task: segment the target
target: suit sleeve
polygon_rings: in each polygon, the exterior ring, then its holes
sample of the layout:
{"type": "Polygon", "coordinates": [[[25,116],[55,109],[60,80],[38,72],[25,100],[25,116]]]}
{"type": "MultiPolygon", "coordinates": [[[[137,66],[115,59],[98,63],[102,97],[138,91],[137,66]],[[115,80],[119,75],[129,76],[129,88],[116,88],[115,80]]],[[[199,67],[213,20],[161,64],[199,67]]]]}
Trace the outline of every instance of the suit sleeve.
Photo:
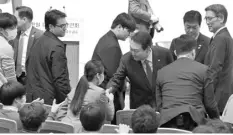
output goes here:
{"type": "Polygon", "coordinates": [[[215,99],[214,93],[213,82],[209,83],[211,82],[206,81],[206,79],[203,81],[205,82],[204,85],[204,105],[206,110],[208,114],[211,119],[215,118],[219,118],[219,111],[217,105],[217,103],[215,99]]]}
{"type": "Polygon", "coordinates": [[[15,63],[13,58],[6,56],[2,56],[1,61],[1,65],[2,73],[7,80],[8,81],[10,80],[17,81],[16,76],[15,67],[15,63]]]}
{"type": "MultiPolygon", "coordinates": [[[[207,76],[209,79],[207,80],[215,82],[219,79],[218,76],[220,72],[221,72],[224,65],[224,61],[226,53],[226,46],[227,44],[225,40],[221,37],[219,37],[217,36],[213,44],[214,44],[214,48],[215,46],[213,53],[208,70],[207,71],[207,76]]],[[[221,93],[221,91],[215,91],[215,96],[217,93],[217,95],[221,93]]],[[[216,99],[218,103],[218,101],[221,99],[216,99]]],[[[221,96],[216,96],[219,97],[221,96]]],[[[216,89],[215,87],[214,89],[216,89]]]]}
{"type": "Polygon", "coordinates": [[[147,22],[149,22],[151,18],[151,14],[146,11],[142,10],[140,7],[140,5],[139,0],[129,0],[129,12],[135,17],[139,19],[143,20],[147,22]]]}
{"type": "Polygon", "coordinates": [[[160,110],[162,107],[162,96],[160,84],[159,78],[161,78],[159,76],[160,74],[158,70],[158,76],[156,82],[156,99],[157,111],[160,112],[160,110]]]}
{"type": "Polygon", "coordinates": [[[167,64],[169,64],[173,62],[174,60],[171,52],[168,50],[167,53],[167,64]]]}
{"type": "Polygon", "coordinates": [[[175,59],[176,61],[177,57],[174,52],[175,50],[175,44],[173,39],[170,46],[170,51],[172,55],[174,61],[175,59]]]}
{"type": "Polygon", "coordinates": [[[108,85],[108,89],[110,87],[112,87],[112,92],[114,92],[118,90],[122,90],[120,88],[124,85],[126,76],[127,76],[127,71],[126,66],[123,59],[125,57],[121,57],[123,58],[121,59],[120,64],[116,72],[113,77],[110,81],[108,85]]]}
{"type": "Polygon", "coordinates": [[[68,70],[67,63],[67,59],[65,53],[64,48],[60,46],[57,46],[51,54],[52,64],[52,68],[53,82],[55,86],[56,90],[56,97],[57,103],[59,103],[65,100],[67,96],[67,95],[70,91],[71,90],[70,86],[68,70]]]}

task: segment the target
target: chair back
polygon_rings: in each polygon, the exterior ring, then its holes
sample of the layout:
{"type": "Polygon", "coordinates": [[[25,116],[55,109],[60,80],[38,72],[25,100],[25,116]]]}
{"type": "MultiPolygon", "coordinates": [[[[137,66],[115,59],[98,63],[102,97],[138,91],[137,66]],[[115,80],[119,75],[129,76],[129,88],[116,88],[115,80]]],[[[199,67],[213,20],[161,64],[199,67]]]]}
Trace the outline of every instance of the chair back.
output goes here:
{"type": "Polygon", "coordinates": [[[224,122],[230,123],[233,124],[233,93],[229,98],[222,114],[221,120],[224,122]]]}
{"type": "Polygon", "coordinates": [[[9,119],[4,118],[0,118],[0,133],[17,133],[17,125],[16,121],[9,119]]]}
{"type": "Polygon", "coordinates": [[[102,130],[101,134],[102,133],[117,133],[116,129],[119,129],[119,126],[118,125],[104,124],[102,130]]]}
{"type": "Polygon", "coordinates": [[[42,124],[41,130],[40,128],[39,133],[74,133],[74,129],[73,125],[66,123],[57,121],[47,120],[42,124]]]}
{"type": "Polygon", "coordinates": [[[189,131],[180,129],[172,128],[158,128],[157,133],[179,133],[190,134],[193,132],[189,131]]]}
{"type": "Polygon", "coordinates": [[[128,110],[120,110],[116,112],[116,121],[117,125],[121,124],[125,124],[130,126],[131,128],[131,119],[133,112],[137,109],[132,109],[128,110]]]}

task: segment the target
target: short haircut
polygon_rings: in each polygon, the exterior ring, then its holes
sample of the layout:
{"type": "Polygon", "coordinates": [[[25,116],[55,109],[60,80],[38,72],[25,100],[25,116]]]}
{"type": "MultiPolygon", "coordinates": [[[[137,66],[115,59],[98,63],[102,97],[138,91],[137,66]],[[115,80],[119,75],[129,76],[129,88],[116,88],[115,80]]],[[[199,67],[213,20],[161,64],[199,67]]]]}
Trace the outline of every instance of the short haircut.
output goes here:
{"type": "Polygon", "coordinates": [[[185,23],[186,22],[198,22],[199,26],[201,26],[202,18],[201,14],[200,13],[200,12],[193,10],[186,12],[183,18],[183,22],[185,23]]]}
{"type": "Polygon", "coordinates": [[[50,24],[54,26],[57,24],[57,20],[62,19],[60,18],[65,18],[66,16],[66,14],[58,10],[54,9],[55,10],[50,10],[45,13],[45,28],[48,32],[49,30],[49,26],[50,24]]]}
{"type": "Polygon", "coordinates": [[[14,15],[7,13],[0,13],[0,28],[7,29],[15,28],[17,25],[17,19],[14,15]]]}
{"type": "Polygon", "coordinates": [[[131,38],[131,40],[137,43],[142,45],[142,49],[145,50],[147,48],[152,46],[152,38],[148,32],[140,31],[136,32],[131,38]]]}
{"type": "Polygon", "coordinates": [[[21,19],[24,17],[25,17],[31,21],[33,20],[33,12],[31,8],[26,6],[18,6],[20,7],[16,7],[16,11],[18,11],[18,14],[21,19]]]}
{"type": "Polygon", "coordinates": [[[219,119],[212,119],[208,121],[207,121],[206,125],[209,126],[213,127],[215,129],[215,133],[230,133],[230,129],[228,127],[224,122],[219,119]]]}
{"type": "Polygon", "coordinates": [[[27,104],[22,107],[19,111],[19,113],[20,119],[23,125],[24,129],[31,131],[37,131],[41,125],[46,119],[48,115],[48,112],[47,112],[45,107],[44,104],[43,104],[39,102],[32,102],[31,104],[27,104]]]}
{"type": "Polygon", "coordinates": [[[196,48],[197,42],[194,38],[189,35],[185,34],[184,34],[179,37],[175,39],[174,39],[176,54],[178,55],[190,52],[194,49],[196,48]]]}
{"type": "Polygon", "coordinates": [[[18,98],[22,98],[22,96],[26,94],[26,90],[24,86],[21,84],[15,81],[10,81],[6,83],[1,86],[0,91],[0,101],[1,101],[3,105],[12,105],[15,99],[18,98]]]}
{"type": "Polygon", "coordinates": [[[215,133],[215,129],[211,126],[201,125],[197,127],[191,132],[196,133],[215,133]]]}
{"type": "Polygon", "coordinates": [[[81,109],[80,116],[80,120],[83,127],[86,131],[99,131],[104,123],[105,119],[105,113],[104,109],[97,104],[89,104],[85,106],[81,109]]]}
{"type": "Polygon", "coordinates": [[[158,115],[155,111],[156,110],[152,109],[149,105],[143,105],[136,109],[132,115],[131,122],[132,128],[134,133],[156,133],[159,126],[160,119],[158,115]]]}
{"type": "Polygon", "coordinates": [[[111,29],[117,28],[115,27],[120,24],[122,27],[129,29],[130,32],[133,32],[136,28],[136,24],[132,17],[126,13],[122,13],[118,15],[114,20],[112,24],[111,29]]]}
{"type": "Polygon", "coordinates": [[[210,11],[214,12],[216,16],[223,15],[224,17],[224,22],[223,23],[225,24],[227,20],[228,16],[228,13],[226,8],[224,8],[226,7],[220,4],[213,4],[205,8],[205,11],[210,11]]]}

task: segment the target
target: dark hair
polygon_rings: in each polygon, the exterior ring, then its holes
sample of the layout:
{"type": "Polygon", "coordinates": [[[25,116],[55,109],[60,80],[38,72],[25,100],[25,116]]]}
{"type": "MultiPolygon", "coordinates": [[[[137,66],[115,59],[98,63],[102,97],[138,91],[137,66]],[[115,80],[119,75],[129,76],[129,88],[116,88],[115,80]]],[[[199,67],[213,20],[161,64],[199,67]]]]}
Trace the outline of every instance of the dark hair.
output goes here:
{"type": "Polygon", "coordinates": [[[22,96],[26,94],[26,90],[24,86],[21,84],[15,81],[10,81],[8,82],[3,84],[0,89],[0,100],[3,104],[4,105],[12,105],[15,99],[18,98],[22,98],[22,96]]]}
{"type": "Polygon", "coordinates": [[[225,24],[227,20],[228,14],[227,9],[225,8],[226,7],[220,4],[213,4],[205,8],[205,11],[210,11],[214,12],[216,16],[224,15],[222,16],[224,16],[224,20],[223,23],[225,24]]]}
{"type": "Polygon", "coordinates": [[[142,49],[145,50],[147,48],[152,46],[152,39],[149,33],[147,32],[141,31],[139,31],[135,33],[131,38],[131,40],[132,40],[137,43],[142,45],[142,49]]]}
{"type": "Polygon", "coordinates": [[[136,24],[132,17],[126,13],[122,13],[118,15],[114,20],[112,24],[111,29],[117,28],[115,27],[120,24],[123,28],[126,28],[130,30],[128,31],[132,31],[131,32],[135,30],[136,28],[136,24]]]}
{"type": "Polygon", "coordinates": [[[155,111],[156,110],[152,109],[149,105],[143,105],[136,109],[132,115],[131,121],[132,127],[134,133],[156,133],[158,128],[160,119],[158,115],[155,111]]]}
{"type": "Polygon", "coordinates": [[[185,53],[190,52],[194,49],[196,48],[197,42],[194,38],[189,35],[185,34],[184,34],[179,37],[175,39],[174,39],[176,54],[179,55],[185,53]]]}
{"type": "Polygon", "coordinates": [[[215,133],[230,133],[230,129],[228,127],[224,122],[219,119],[212,119],[208,121],[207,121],[206,125],[209,126],[213,127],[215,129],[215,133]]]}
{"type": "Polygon", "coordinates": [[[92,81],[95,76],[97,73],[102,74],[104,72],[104,68],[100,61],[92,60],[91,60],[87,62],[84,69],[84,76],[82,76],[78,83],[77,87],[76,88],[74,96],[71,102],[70,107],[71,110],[74,115],[77,115],[78,113],[81,109],[83,102],[84,98],[88,88],[89,88],[88,81],[92,81]]]}
{"type": "Polygon", "coordinates": [[[31,104],[27,104],[22,107],[19,111],[19,113],[20,119],[23,125],[24,129],[31,131],[37,131],[41,125],[46,119],[48,115],[48,114],[44,105],[45,104],[43,104],[39,102],[32,102],[31,104]]]}
{"type": "Polygon", "coordinates": [[[21,19],[24,17],[25,17],[31,21],[33,20],[33,12],[31,8],[26,6],[18,6],[20,7],[16,7],[16,11],[18,11],[18,14],[21,19]]]}
{"type": "Polygon", "coordinates": [[[45,13],[45,28],[48,32],[49,30],[49,26],[50,24],[54,26],[57,24],[57,20],[62,19],[60,18],[65,18],[66,16],[66,14],[58,10],[54,9],[55,10],[50,10],[45,13]]]}
{"type": "Polygon", "coordinates": [[[201,125],[199,126],[192,130],[194,131],[191,132],[196,133],[215,133],[215,129],[211,126],[203,125],[201,125]]]}
{"type": "Polygon", "coordinates": [[[104,123],[105,119],[105,113],[103,109],[101,109],[101,107],[99,105],[95,104],[89,104],[85,106],[81,109],[80,116],[80,120],[83,127],[86,131],[96,131],[100,130],[100,129],[104,123]]]}
{"type": "Polygon", "coordinates": [[[0,28],[7,29],[15,28],[17,25],[17,18],[15,16],[8,13],[0,13],[0,28]]]}
{"type": "Polygon", "coordinates": [[[198,22],[199,26],[201,26],[202,18],[201,14],[200,13],[200,12],[193,10],[186,12],[183,18],[183,22],[185,23],[186,22],[198,22]]]}

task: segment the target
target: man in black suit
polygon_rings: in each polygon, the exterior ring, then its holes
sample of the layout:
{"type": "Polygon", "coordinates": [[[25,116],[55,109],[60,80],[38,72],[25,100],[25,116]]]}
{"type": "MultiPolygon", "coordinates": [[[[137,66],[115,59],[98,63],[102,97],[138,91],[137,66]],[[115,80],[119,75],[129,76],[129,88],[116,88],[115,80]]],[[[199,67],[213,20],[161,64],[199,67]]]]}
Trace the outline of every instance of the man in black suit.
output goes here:
{"type": "MultiPolygon", "coordinates": [[[[119,44],[118,41],[119,40],[125,41],[129,34],[135,30],[136,26],[135,22],[134,21],[129,15],[125,13],[121,13],[115,18],[113,22],[110,30],[102,37],[101,37],[96,46],[93,54],[92,59],[95,60],[101,61],[105,68],[104,73],[105,77],[103,82],[100,86],[106,90],[106,86],[110,79],[116,71],[118,66],[119,66],[120,60],[122,56],[122,52],[119,44]]],[[[123,85],[120,89],[122,90],[114,94],[114,101],[115,111],[122,110],[124,107],[124,94],[123,85]]],[[[115,124],[116,117],[115,116],[113,122],[111,123],[115,124]]]]}
{"type": "Polygon", "coordinates": [[[173,61],[171,54],[169,50],[158,46],[152,46],[152,39],[148,32],[140,31],[132,35],[130,42],[130,52],[126,53],[122,58],[120,62],[120,65],[117,70],[110,82],[109,92],[113,92],[119,89],[119,88],[124,82],[124,78],[128,77],[131,85],[130,94],[130,109],[135,109],[140,106],[146,104],[151,105],[154,109],[156,106],[155,92],[156,84],[157,70],[158,70],[165,66],[173,61]]]}
{"type": "Polygon", "coordinates": [[[178,58],[177,60],[158,71],[156,86],[156,95],[158,111],[160,112],[161,116],[160,124],[163,127],[172,127],[184,129],[188,130],[192,130],[198,124],[203,124],[206,114],[211,118],[219,118],[219,112],[217,107],[217,103],[215,99],[213,88],[213,84],[210,83],[206,84],[206,72],[208,68],[207,66],[196,61],[194,61],[195,56],[196,42],[191,36],[187,35],[181,35],[180,37],[174,40],[176,47],[176,51],[178,58]]]}
{"type": "MultiPolygon", "coordinates": [[[[209,37],[206,36],[200,33],[200,29],[202,20],[202,18],[201,14],[197,11],[192,10],[187,12],[186,12],[183,18],[184,25],[185,31],[185,33],[191,36],[195,39],[196,39],[197,43],[196,48],[196,55],[195,60],[203,64],[204,64],[204,62],[205,56],[208,50],[209,41],[210,41],[209,37]]],[[[172,53],[174,60],[178,59],[175,53],[176,48],[176,44],[174,42],[176,38],[174,39],[173,39],[171,44],[170,49],[172,53]]]]}
{"type": "Polygon", "coordinates": [[[16,19],[17,17],[18,24],[17,29],[18,27],[18,32],[17,36],[14,41],[13,45],[14,51],[14,56],[16,71],[17,79],[21,84],[25,85],[26,79],[25,81],[26,75],[26,69],[25,66],[27,58],[28,60],[30,50],[32,46],[35,42],[43,33],[44,32],[38,29],[33,26],[32,27],[33,13],[32,8],[24,6],[19,6],[21,7],[17,7],[15,13],[16,19]]]}
{"type": "Polygon", "coordinates": [[[209,66],[209,70],[208,68],[207,73],[210,82],[213,81],[214,83],[214,90],[220,113],[222,113],[226,104],[228,99],[233,92],[231,85],[232,81],[232,77],[233,57],[233,41],[231,36],[229,32],[225,26],[227,20],[228,14],[226,9],[223,5],[219,4],[214,4],[209,6],[205,9],[206,13],[205,19],[210,32],[214,33],[214,34],[211,41],[210,42],[210,48],[207,54],[206,55],[205,64],[209,66]]]}
{"type": "Polygon", "coordinates": [[[39,98],[43,98],[45,104],[52,104],[54,99],[56,99],[57,103],[64,101],[71,89],[70,86],[69,75],[68,71],[66,54],[65,49],[65,45],[62,41],[57,38],[60,37],[64,37],[67,27],[66,14],[60,11],[56,10],[51,10],[46,12],[45,17],[45,27],[46,31],[44,33],[31,48],[30,58],[28,59],[28,63],[26,67],[27,75],[26,81],[27,101],[29,102],[35,99],[39,98]]]}

